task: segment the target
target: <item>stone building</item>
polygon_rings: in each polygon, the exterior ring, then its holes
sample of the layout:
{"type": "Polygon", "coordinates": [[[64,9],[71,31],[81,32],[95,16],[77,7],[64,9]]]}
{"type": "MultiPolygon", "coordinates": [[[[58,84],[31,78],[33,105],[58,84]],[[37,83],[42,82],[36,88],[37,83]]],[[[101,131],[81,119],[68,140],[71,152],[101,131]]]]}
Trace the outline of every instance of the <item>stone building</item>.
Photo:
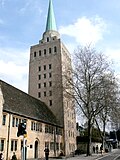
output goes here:
{"type": "Polygon", "coordinates": [[[46,29],[42,37],[38,44],[31,46],[30,50],[29,73],[29,79],[28,94],[27,94],[12,86],[0,80],[0,117],[2,117],[0,120],[0,151],[3,152],[5,159],[11,159],[14,151],[19,159],[21,159],[21,153],[23,142],[23,136],[17,137],[18,124],[24,120],[27,126],[26,130],[27,132],[26,144],[27,148],[27,157],[28,159],[44,157],[44,150],[45,146],[48,146],[50,150],[50,156],[58,156],[61,151],[66,155],[68,155],[76,149],[76,118],[75,111],[74,100],[70,99],[69,98],[65,91],[65,81],[64,74],[69,74],[71,77],[70,70],[72,70],[71,63],[70,53],[62,42],[59,34],[56,27],[55,19],[53,9],[52,0],[49,0],[49,5],[46,29]]]}
{"type": "Polygon", "coordinates": [[[56,117],[51,111],[45,104],[45,103],[40,101],[10,85],[0,80],[0,134],[0,150],[3,154],[4,155],[4,159],[11,159],[14,151],[18,159],[21,159],[23,140],[23,136],[17,137],[18,125],[20,123],[24,121],[26,121],[26,126],[27,136],[26,140],[27,152],[27,159],[44,157],[44,150],[45,146],[48,146],[50,150],[50,156],[58,156],[61,150],[63,150],[63,128],[60,124],[56,118],[56,117]]]}
{"type": "Polygon", "coordinates": [[[70,74],[69,71],[72,70],[71,63],[70,53],[62,42],[59,34],[56,28],[55,18],[53,10],[52,0],[50,0],[49,3],[48,15],[47,18],[46,29],[41,39],[37,45],[31,46],[30,51],[29,73],[29,94],[46,103],[46,104],[52,111],[56,116],[61,123],[63,127],[64,133],[63,132],[64,140],[64,151],[65,155],[67,155],[76,148],[76,118],[74,104],[74,100],[69,99],[65,91],[65,79],[64,75],[66,74],[70,74]]]}

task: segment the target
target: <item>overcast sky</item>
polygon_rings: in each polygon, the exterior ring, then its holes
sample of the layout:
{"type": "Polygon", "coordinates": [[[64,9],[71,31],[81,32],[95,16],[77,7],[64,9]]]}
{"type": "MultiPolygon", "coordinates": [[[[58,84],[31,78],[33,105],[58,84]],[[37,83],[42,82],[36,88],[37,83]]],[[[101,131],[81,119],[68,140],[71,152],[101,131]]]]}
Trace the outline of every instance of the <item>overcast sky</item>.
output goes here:
{"type": "MultiPolygon", "coordinates": [[[[31,45],[37,44],[42,37],[43,32],[45,31],[48,6],[49,0],[0,0],[0,79],[5,81],[18,88],[26,92],[27,92],[28,88],[29,54],[29,49],[31,45]]],[[[119,74],[120,62],[120,0],[74,0],[53,0],[54,11],[56,20],[57,28],[61,35],[62,40],[72,54],[77,45],[85,45],[91,43],[93,43],[98,51],[101,51],[110,57],[115,63],[116,74],[119,74]]]]}

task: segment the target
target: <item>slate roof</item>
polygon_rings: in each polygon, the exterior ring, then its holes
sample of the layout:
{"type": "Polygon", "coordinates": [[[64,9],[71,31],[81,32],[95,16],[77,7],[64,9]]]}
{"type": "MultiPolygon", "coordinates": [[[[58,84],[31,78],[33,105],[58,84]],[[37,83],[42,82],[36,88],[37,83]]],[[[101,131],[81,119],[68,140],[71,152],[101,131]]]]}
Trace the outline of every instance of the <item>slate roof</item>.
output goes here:
{"type": "Polygon", "coordinates": [[[0,85],[3,95],[4,100],[3,111],[6,111],[21,116],[32,119],[40,121],[46,123],[54,125],[60,126],[59,121],[58,123],[57,119],[53,113],[47,106],[45,103],[31,96],[7,83],[1,80],[0,81],[0,85]]]}

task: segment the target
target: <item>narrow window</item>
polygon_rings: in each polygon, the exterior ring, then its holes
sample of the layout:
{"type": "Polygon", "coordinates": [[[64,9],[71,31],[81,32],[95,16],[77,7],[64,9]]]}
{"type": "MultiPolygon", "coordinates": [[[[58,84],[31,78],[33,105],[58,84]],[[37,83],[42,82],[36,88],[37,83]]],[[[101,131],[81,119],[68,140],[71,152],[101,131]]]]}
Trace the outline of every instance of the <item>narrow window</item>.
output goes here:
{"type": "Polygon", "coordinates": [[[14,143],[13,139],[12,141],[11,139],[11,151],[13,151],[14,143]]]}
{"type": "Polygon", "coordinates": [[[41,88],[41,83],[39,83],[38,86],[38,88],[41,88]]]}
{"type": "Polygon", "coordinates": [[[44,78],[46,79],[46,74],[44,74],[44,78]]]}
{"type": "Polygon", "coordinates": [[[34,52],[34,57],[36,57],[36,52],[34,52]]]}
{"type": "Polygon", "coordinates": [[[52,100],[49,100],[49,105],[52,106],[52,100]]]}
{"type": "Polygon", "coordinates": [[[36,123],[36,131],[38,131],[38,123],[36,123]]]}
{"type": "Polygon", "coordinates": [[[15,118],[13,116],[12,121],[12,127],[15,127],[15,118]]]}
{"type": "Polygon", "coordinates": [[[49,48],[49,54],[51,54],[51,48],[49,48]]]}
{"type": "Polygon", "coordinates": [[[44,97],[46,97],[46,92],[44,92],[44,97]]]}
{"type": "Polygon", "coordinates": [[[49,37],[47,37],[47,42],[49,42],[49,37]]]}
{"type": "Polygon", "coordinates": [[[34,131],[36,127],[36,123],[34,121],[34,131]]]}
{"type": "Polygon", "coordinates": [[[49,78],[53,77],[52,76],[52,73],[49,73],[49,78]]]}
{"type": "Polygon", "coordinates": [[[4,140],[1,140],[0,143],[0,151],[4,151],[4,140]]]}
{"type": "Polygon", "coordinates": [[[52,86],[52,82],[50,81],[49,83],[49,87],[51,87],[52,86]]]}
{"type": "Polygon", "coordinates": [[[41,56],[41,50],[39,50],[39,56],[41,56]]]}
{"type": "Polygon", "coordinates": [[[31,122],[31,130],[33,130],[33,122],[31,122]]]}
{"type": "Polygon", "coordinates": [[[39,131],[42,132],[42,124],[40,123],[38,124],[39,128],[39,131]]]}
{"type": "Polygon", "coordinates": [[[44,87],[46,87],[46,82],[44,82],[44,87]]]}
{"type": "Polygon", "coordinates": [[[46,55],[46,49],[44,49],[44,55],[46,55]]]}
{"type": "Polygon", "coordinates": [[[55,54],[57,51],[57,47],[55,45],[54,50],[55,54]]]}
{"type": "Polygon", "coordinates": [[[18,127],[18,118],[16,118],[16,127],[18,127]]]}
{"type": "Polygon", "coordinates": [[[15,151],[17,151],[17,141],[15,139],[15,151]]]}
{"type": "Polygon", "coordinates": [[[39,69],[40,72],[41,70],[41,66],[40,65],[38,69],[39,69]]]}
{"type": "Polygon", "coordinates": [[[49,64],[49,69],[51,69],[51,64],[49,64]]]}
{"type": "Polygon", "coordinates": [[[19,125],[21,123],[21,119],[19,119],[19,125]]]}
{"type": "Polygon", "coordinates": [[[42,97],[41,96],[41,92],[38,92],[38,98],[42,97]]]}
{"type": "Polygon", "coordinates": [[[41,80],[41,75],[38,75],[38,79],[41,80]]]}
{"type": "Polygon", "coordinates": [[[46,70],[46,65],[44,65],[44,70],[46,70]]]}
{"type": "Polygon", "coordinates": [[[49,129],[48,125],[45,125],[45,133],[49,133],[49,129]]]}
{"type": "Polygon", "coordinates": [[[6,123],[6,115],[3,115],[2,125],[5,125],[6,123]]]}

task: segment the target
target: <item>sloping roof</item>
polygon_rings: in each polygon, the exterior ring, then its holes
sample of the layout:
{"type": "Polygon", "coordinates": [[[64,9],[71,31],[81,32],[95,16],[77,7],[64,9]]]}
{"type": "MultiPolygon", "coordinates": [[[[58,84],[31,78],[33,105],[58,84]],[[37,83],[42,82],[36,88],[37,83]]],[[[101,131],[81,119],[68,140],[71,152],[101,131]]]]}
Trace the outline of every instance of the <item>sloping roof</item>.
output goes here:
{"type": "Polygon", "coordinates": [[[42,102],[39,100],[31,96],[20,90],[1,80],[0,81],[0,85],[3,95],[4,100],[3,111],[6,111],[12,113],[32,119],[40,121],[51,124],[55,125],[60,126],[58,121],[57,120],[57,119],[53,113],[47,106],[44,102],[42,102]]]}

